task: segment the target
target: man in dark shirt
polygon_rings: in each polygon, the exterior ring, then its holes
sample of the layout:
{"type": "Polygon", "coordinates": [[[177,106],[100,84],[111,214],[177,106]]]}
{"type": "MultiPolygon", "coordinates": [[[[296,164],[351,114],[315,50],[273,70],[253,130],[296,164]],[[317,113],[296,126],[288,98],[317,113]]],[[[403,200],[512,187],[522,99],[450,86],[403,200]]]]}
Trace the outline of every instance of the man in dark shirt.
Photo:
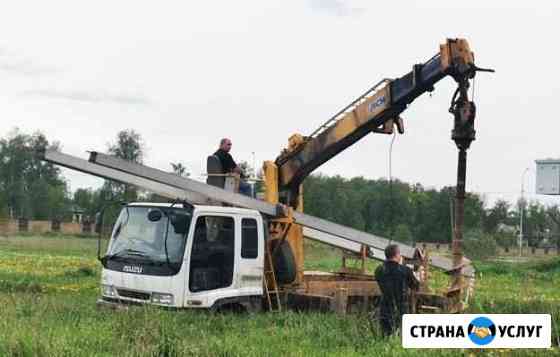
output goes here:
{"type": "MultiPolygon", "coordinates": [[[[218,150],[213,154],[218,157],[221,163],[222,169],[224,174],[231,173],[238,174],[243,178],[243,173],[240,167],[236,163],[230,153],[232,143],[230,139],[225,138],[220,141],[220,146],[218,150]]],[[[251,196],[251,186],[247,182],[240,180],[239,185],[239,192],[246,195],[251,196]]]]}
{"type": "Polygon", "coordinates": [[[235,173],[240,174],[241,170],[236,163],[229,152],[230,152],[232,145],[231,139],[225,138],[220,141],[220,146],[218,150],[213,154],[220,159],[221,165],[222,165],[223,173],[235,173]]]}
{"type": "Polygon", "coordinates": [[[386,259],[383,265],[379,266],[375,272],[375,278],[381,290],[382,294],[380,305],[380,320],[383,333],[387,336],[393,334],[396,330],[400,328],[403,314],[409,313],[408,292],[410,288],[415,290],[419,288],[419,281],[410,268],[401,264],[402,259],[398,245],[394,244],[390,244],[385,249],[385,253],[386,259]]]}

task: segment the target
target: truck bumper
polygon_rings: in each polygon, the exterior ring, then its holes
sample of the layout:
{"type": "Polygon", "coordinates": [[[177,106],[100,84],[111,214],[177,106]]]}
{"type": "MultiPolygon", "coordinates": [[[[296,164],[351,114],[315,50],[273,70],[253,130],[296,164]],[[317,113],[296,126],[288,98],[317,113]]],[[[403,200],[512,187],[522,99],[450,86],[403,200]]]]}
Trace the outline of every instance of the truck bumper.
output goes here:
{"type": "Polygon", "coordinates": [[[118,310],[120,311],[129,309],[130,305],[121,303],[116,301],[110,301],[101,298],[97,300],[96,305],[98,309],[114,310],[118,310]]]}

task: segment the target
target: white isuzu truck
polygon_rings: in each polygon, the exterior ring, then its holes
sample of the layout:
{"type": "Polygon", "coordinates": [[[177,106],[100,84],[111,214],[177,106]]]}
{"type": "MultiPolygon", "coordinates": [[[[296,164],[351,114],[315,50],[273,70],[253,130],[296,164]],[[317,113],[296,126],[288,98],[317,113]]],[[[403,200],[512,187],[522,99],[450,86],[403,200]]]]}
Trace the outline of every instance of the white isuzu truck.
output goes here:
{"type": "Polygon", "coordinates": [[[217,309],[221,307],[242,306],[248,310],[259,309],[262,303],[266,228],[261,214],[254,210],[229,207],[182,204],[134,203],[124,206],[113,229],[106,255],[101,258],[103,266],[100,305],[129,303],[133,304],[148,303],[175,308],[206,308],[217,309]]]}

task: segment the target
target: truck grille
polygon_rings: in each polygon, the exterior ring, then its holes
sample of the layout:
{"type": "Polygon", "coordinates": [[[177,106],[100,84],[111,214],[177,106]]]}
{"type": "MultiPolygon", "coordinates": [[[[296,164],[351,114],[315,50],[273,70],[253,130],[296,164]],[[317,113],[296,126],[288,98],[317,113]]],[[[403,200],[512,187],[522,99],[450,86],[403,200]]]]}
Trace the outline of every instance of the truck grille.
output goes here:
{"type": "Polygon", "coordinates": [[[141,292],[128,290],[122,289],[117,289],[117,294],[121,297],[131,298],[141,300],[150,300],[150,294],[148,293],[141,292]]]}

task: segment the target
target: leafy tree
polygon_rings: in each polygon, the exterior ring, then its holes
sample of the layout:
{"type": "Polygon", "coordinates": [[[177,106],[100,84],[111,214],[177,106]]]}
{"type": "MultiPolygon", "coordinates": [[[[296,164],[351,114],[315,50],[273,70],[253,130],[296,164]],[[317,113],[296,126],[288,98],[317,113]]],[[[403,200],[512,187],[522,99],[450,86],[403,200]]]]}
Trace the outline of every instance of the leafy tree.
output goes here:
{"type": "Polygon", "coordinates": [[[400,224],[396,227],[393,239],[399,242],[407,244],[411,244],[412,242],[412,235],[407,225],[403,224],[400,224]]]}
{"type": "MultiPolygon", "coordinates": [[[[145,154],[145,148],[141,135],[132,129],[128,129],[117,132],[116,142],[108,144],[108,153],[127,161],[142,164],[145,154]]],[[[126,202],[136,201],[138,198],[138,189],[133,186],[124,184],[117,183],[113,181],[106,181],[102,191],[105,193],[110,193],[110,195],[114,199],[126,202]]]]}
{"type": "Polygon", "coordinates": [[[73,195],[73,203],[76,208],[80,208],[84,210],[84,215],[88,217],[93,218],[100,208],[101,203],[100,196],[100,190],[95,191],[90,188],[80,188],[75,191],[73,195]]]}
{"type": "Polygon", "coordinates": [[[510,212],[510,224],[519,227],[520,221],[520,212],[523,212],[523,236],[530,246],[539,246],[543,240],[552,231],[553,233],[558,231],[558,227],[554,222],[555,213],[553,208],[549,210],[540,203],[536,201],[529,202],[524,199],[519,199],[517,203],[517,210],[510,212]]]}
{"type": "Polygon", "coordinates": [[[550,222],[550,237],[551,243],[556,245],[556,247],[560,249],[560,210],[557,205],[553,205],[555,206],[548,207],[546,211],[550,222]]]}
{"type": "Polygon", "coordinates": [[[6,194],[3,190],[0,190],[0,218],[8,218],[8,206],[6,194]]]}
{"type": "Polygon", "coordinates": [[[493,236],[497,244],[501,247],[505,248],[509,248],[517,245],[517,236],[513,233],[509,232],[505,232],[501,231],[503,232],[497,232],[493,234],[493,236]]]}
{"type": "Polygon", "coordinates": [[[191,174],[186,171],[187,170],[186,166],[179,162],[175,163],[170,163],[170,164],[172,167],[172,172],[182,177],[189,177],[190,175],[191,174]]]}
{"type": "MultiPolygon", "coordinates": [[[[405,239],[410,242],[415,241],[446,242],[451,241],[451,214],[455,191],[453,187],[448,187],[441,190],[427,190],[420,184],[411,185],[395,179],[392,183],[385,179],[371,180],[360,177],[348,180],[339,176],[329,177],[321,175],[311,175],[304,183],[304,198],[305,212],[361,230],[395,239],[405,239]]],[[[485,215],[483,202],[478,195],[469,193],[465,201],[465,229],[479,228],[485,215]]]]}
{"type": "Polygon", "coordinates": [[[418,183],[414,188],[411,198],[413,209],[412,216],[413,220],[411,225],[414,241],[420,242],[423,241],[448,243],[451,239],[451,214],[453,207],[453,201],[454,193],[453,188],[448,187],[439,191],[434,189],[426,190],[418,183]]]}
{"type": "Polygon", "coordinates": [[[60,169],[52,164],[42,161],[36,153],[51,149],[59,149],[59,143],[50,144],[44,134],[37,132],[31,135],[25,134],[16,129],[5,138],[0,140],[0,197],[6,206],[2,210],[12,217],[23,217],[33,219],[42,219],[61,218],[67,210],[68,196],[66,183],[60,174],[60,169]]]}
{"type": "MultiPolygon", "coordinates": [[[[104,210],[105,225],[109,226],[115,222],[120,209],[117,203],[132,202],[144,199],[148,197],[133,186],[119,183],[111,180],[106,180],[102,187],[93,192],[81,192],[74,196],[74,203],[83,208],[91,215],[104,210]]],[[[132,129],[121,130],[117,133],[115,142],[107,144],[109,154],[134,163],[142,164],[145,156],[145,145],[140,134],[132,129]]]]}
{"type": "Polygon", "coordinates": [[[507,201],[503,200],[498,200],[491,209],[488,210],[484,218],[484,230],[489,233],[495,233],[500,223],[506,224],[509,216],[510,205],[507,201]]]}
{"type": "MultiPolygon", "coordinates": [[[[452,237],[451,217],[454,204],[454,189],[451,187],[444,187],[441,191],[433,190],[429,191],[431,200],[429,201],[428,214],[424,223],[425,235],[419,238],[420,241],[424,240],[436,242],[450,242],[452,237]]],[[[465,226],[468,227],[467,221],[465,218],[465,226]]]]}
{"type": "Polygon", "coordinates": [[[466,232],[464,236],[464,251],[467,256],[472,259],[478,259],[482,260],[492,258],[496,256],[497,250],[497,245],[495,239],[490,235],[486,234],[480,230],[472,230],[466,232]]]}
{"type": "Polygon", "coordinates": [[[141,135],[132,129],[126,129],[117,133],[117,139],[115,143],[108,145],[109,153],[124,160],[130,161],[136,163],[143,163],[145,147],[141,135]]]}
{"type": "MultiPolygon", "coordinates": [[[[466,195],[464,205],[464,226],[472,228],[477,227],[478,229],[482,229],[484,218],[485,216],[484,203],[480,196],[476,193],[468,192],[466,195]]],[[[453,192],[455,192],[455,188],[453,188],[453,192]]]]}
{"type": "Polygon", "coordinates": [[[547,223],[547,217],[546,210],[544,206],[537,202],[531,202],[528,207],[526,218],[524,225],[524,230],[530,246],[536,246],[542,241],[545,236],[546,229],[547,223]]]}

